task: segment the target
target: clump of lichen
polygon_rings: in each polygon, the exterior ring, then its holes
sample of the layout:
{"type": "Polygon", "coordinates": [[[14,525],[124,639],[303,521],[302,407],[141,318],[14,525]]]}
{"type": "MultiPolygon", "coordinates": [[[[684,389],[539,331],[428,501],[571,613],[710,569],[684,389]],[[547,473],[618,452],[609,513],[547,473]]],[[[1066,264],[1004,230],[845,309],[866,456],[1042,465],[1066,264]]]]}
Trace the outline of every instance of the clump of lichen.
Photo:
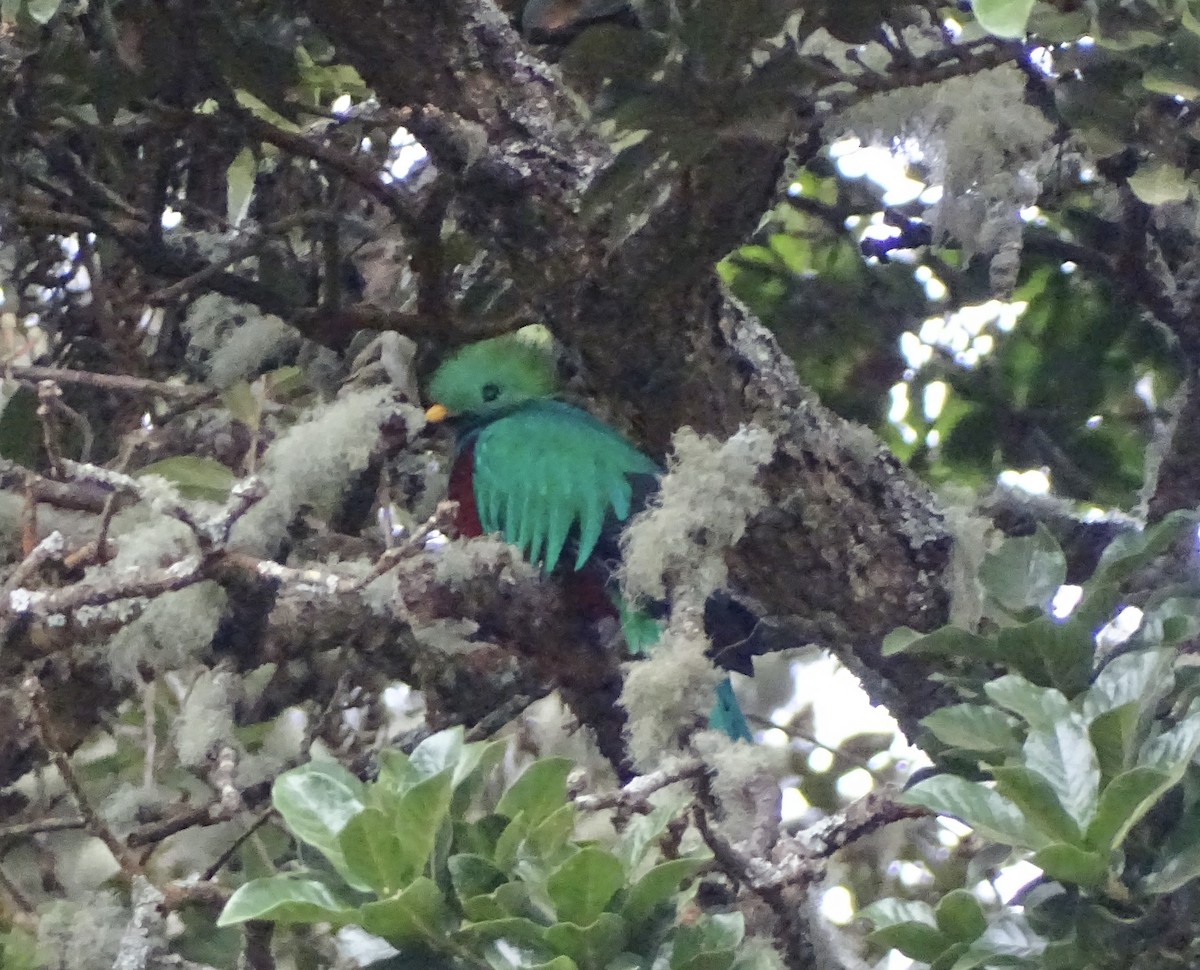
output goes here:
{"type": "Polygon", "coordinates": [[[667,598],[672,587],[686,588],[703,598],[722,586],[726,577],[724,552],[741,538],[751,517],[767,504],[767,496],[756,481],[760,468],[770,460],[774,451],[773,436],[759,427],[745,427],[723,442],[685,427],[675,434],[668,471],[651,506],[633,521],[622,538],[622,581],[625,594],[632,601],[667,598]]]}
{"type": "Polygon", "coordinates": [[[116,959],[128,914],[113,891],[97,891],[83,894],[74,899],[55,902],[41,916],[38,922],[38,947],[44,966],[50,970],[111,970],[116,959]]]}
{"type": "Polygon", "coordinates": [[[316,405],[305,417],[278,437],[265,454],[261,474],[268,487],[268,495],[238,522],[233,531],[233,545],[261,555],[273,556],[290,523],[301,507],[309,507],[319,515],[328,515],[335,511],[351,483],[365,470],[379,438],[380,423],[402,407],[417,415],[417,408],[395,404],[390,386],[384,386],[348,393],[330,403],[316,405]]]}
{"type": "Polygon", "coordinates": [[[979,253],[992,258],[992,286],[999,292],[1008,292],[1015,281],[1016,257],[1020,255],[1021,209],[1036,203],[1054,128],[1042,113],[1024,100],[1025,78],[1021,71],[1010,65],[928,85],[882,93],[852,106],[841,114],[832,128],[869,142],[901,149],[924,169],[929,184],[942,187],[942,198],[930,208],[930,219],[939,238],[953,237],[968,255],[979,253]]]}
{"type": "MultiPolygon", "coordinates": [[[[219,585],[205,581],[178,591],[160,594],[151,599],[140,598],[124,600],[98,608],[85,608],[76,612],[77,621],[85,623],[105,619],[122,619],[128,621],[109,638],[102,651],[114,678],[140,684],[143,670],[158,671],[180,669],[206,653],[224,610],[226,595],[219,585]]],[[[116,552],[110,563],[89,570],[88,580],[102,583],[172,566],[198,554],[198,544],[190,529],[175,518],[138,505],[115,516],[111,533],[116,552]]]]}
{"type": "Polygon", "coordinates": [[[686,428],[675,434],[668,472],[651,506],[633,521],[623,538],[622,585],[629,601],[670,600],[670,621],[645,660],[629,665],[621,701],[629,713],[629,751],[641,770],[656,766],[663,756],[680,750],[681,740],[706,717],[714,702],[714,690],[724,675],[707,658],[709,643],[702,620],[706,598],[726,584],[725,552],[741,538],[752,516],[766,505],[768,497],[757,481],[759,471],[774,455],[774,438],[759,427],[744,427],[724,442],[686,428]]]}
{"type": "Polygon", "coordinates": [[[723,677],[706,657],[707,640],[697,625],[678,623],[664,631],[648,659],[628,665],[621,700],[629,715],[627,732],[629,753],[639,770],[646,771],[658,766],[664,756],[680,752],[681,729],[693,726],[712,708],[715,688],[723,677]]]}

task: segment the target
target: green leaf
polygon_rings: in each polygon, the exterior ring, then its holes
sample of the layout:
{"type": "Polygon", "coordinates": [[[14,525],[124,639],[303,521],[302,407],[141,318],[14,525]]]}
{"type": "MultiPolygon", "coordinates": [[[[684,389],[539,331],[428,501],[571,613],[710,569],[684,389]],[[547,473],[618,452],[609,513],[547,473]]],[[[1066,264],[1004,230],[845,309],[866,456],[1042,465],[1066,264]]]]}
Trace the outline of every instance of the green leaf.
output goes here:
{"type": "Polygon", "coordinates": [[[962,657],[986,661],[997,661],[1000,657],[993,640],[953,626],[945,626],[929,634],[921,634],[907,627],[900,627],[885,636],[881,649],[882,655],[886,657],[900,654],[962,657]]]}
{"type": "Polygon", "coordinates": [[[910,900],[888,897],[869,905],[858,912],[857,917],[867,920],[877,929],[901,923],[912,922],[922,923],[932,928],[937,928],[937,921],[934,909],[927,903],[917,900],[910,900]]]}
{"type": "Polygon", "coordinates": [[[1154,161],[1140,167],[1128,180],[1129,188],[1140,201],[1150,205],[1187,201],[1195,186],[1181,168],[1163,161],[1154,161]]]}
{"type": "Polygon", "coordinates": [[[1016,805],[995,791],[979,783],[969,782],[956,776],[940,775],[917,783],[902,796],[901,801],[925,807],[935,812],[956,818],[973,828],[983,836],[1003,844],[1034,849],[1047,845],[1051,840],[1030,825],[1016,805]]]}
{"type": "Polygon", "coordinates": [[[1100,766],[1083,718],[1072,710],[1067,717],[1058,720],[1050,727],[1032,729],[1023,747],[1023,759],[1026,766],[1045,779],[1049,783],[1063,807],[1082,829],[1086,828],[1095,814],[1100,780],[1100,766]]]}
{"type": "Polygon", "coordinates": [[[441,892],[433,881],[425,877],[419,877],[399,895],[362,906],[360,924],[364,930],[382,938],[397,948],[421,944],[436,950],[442,944],[450,924],[450,914],[441,892]]]}
{"type": "Polygon", "coordinates": [[[454,820],[455,847],[470,852],[478,854],[494,860],[497,841],[509,824],[509,820],[502,816],[491,814],[472,822],[464,822],[460,819],[454,820]]]}
{"type": "Polygon", "coordinates": [[[573,804],[569,803],[560,807],[529,832],[525,844],[526,850],[545,860],[556,860],[569,840],[574,830],[576,819],[576,810],[573,804]]]}
{"type": "Polygon", "coordinates": [[[693,879],[708,863],[708,858],[680,858],[663,862],[650,869],[631,888],[621,909],[621,914],[632,927],[636,928],[651,916],[656,908],[669,901],[680,892],[681,885],[693,879]]]}
{"type": "Polygon", "coordinates": [[[456,770],[463,755],[465,732],[461,725],[438,732],[423,740],[408,756],[408,763],[418,779],[425,780],[450,769],[456,770]]]}
{"type": "Polygon", "coordinates": [[[1089,586],[1098,585],[1101,581],[1118,582],[1127,578],[1135,571],[1169,549],[1187,530],[1195,527],[1198,515],[1193,511],[1184,510],[1170,513],[1159,522],[1143,531],[1123,533],[1105,547],[1092,577],[1088,582],[1089,586]]]}
{"type": "Polygon", "coordinates": [[[971,9],[977,21],[986,31],[994,36],[1007,39],[1021,39],[1025,36],[1027,23],[1034,6],[1034,0],[974,0],[971,9]]]}
{"type": "Polygon", "coordinates": [[[438,832],[448,813],[452,796],[452,776],[448,770],[420,782],[400,797],[394,808],[392,822],[397,837],[402,863],[396,878],[402,884],[419,874],[425,867],[433,850],[438,832]]]}
{"type": "Polygon", "coordinates": [[[540,901],[535,902],[532,897],[534,890],[529,883],[519,881],[503,883],[490,893],[460,900],[465,914],[470,919],[477,922],[483,922],[512,917],[529,918],[547,922],[551,915],[547,906],[540,901]]]}
{"type": "Polygon", "coordinates": [[[529,824],[525,815],[522,811],[516,815],[500,834],[497,839],[493,856],[493,862],[503,870],[509,870],[516,861],[519,850],[529,832],[529,824]]]}
{"type": "Polygon", "coordinates": [[[489,894],[506,881],[507,876],[488,859],[481,855],[466,853],[460,853],[449,857],[447,864],[453,888],[460,899],[469,899],[476,896],[489,894]]]}
{"type": "Polygon", "coordinates": [[[1165,860],[1158,869],[1147,874],[1140,886],[1150,894],[1163,894],[1173,892],[1200,875],[1200,813],[1195,806],[1179,823],[1159,852],[1159,858],[1165,860]]]}
{"type": "Polygon", "coordinates": [[[1082,699],[1082,714],[1089,722],[1101,714],[1130,703],[1136,703],[1140,709],[1152,709],[1172,686],[1173,680],[1171,673],[1175,652],[1167,649],[1149,649],[1130,652],[1114,658],[1099,673],[1082,699]]]}
{"type": "Polygon", "coordinates": [[[1100,797],[1097,812],[1087,832],[1086,843],[1098,851],[1107,852],[1120,846],[1130,829],[1177,780],[1172,774],[1155,767],[1140,765],[1114,778],[1105,788],[1100,797]]]}
{"type": "Polygon", "coordinates": [[[1049,728],[1058,720],[1069,716],[1071,708],[1063,694],[1056,689],[1039,687],[1019,675],[1009,674],[985,684],[984,690],[993,703],[1014,713],[1026,720],[1032,727],[1049,728]]]}
{"type": "Polygon", "coordinates": [[[227,197],[227,219],[234,227],[238,226],[247,215],[253,196],[258,165],[258,159],[248,146],[241,150],[228,167],[226,173],[227,197]]]}
{"type": "Polygon", "coordinates": [[[1181,777],[1184,769],[1200,747],[1200,701],[1193,701],[1186,717],[1172,728],[1143,745],[1138,757],[1138,764],[1154,766],[1170,773],[1177,778],[1181,777]]]}
{"type": "Polygon", "coordinates": [[[466,924],[459,929],[456,935],[471,943],[482,941],[504,939],[527,945],[542,945],[545,941],[547,928],[529,919],[520,917],[510,917],[466,924]]]}
{"type": "Polygon", "coordinates": [[[391,821],[384,812],[376,808],[365,808],[349,820],[341,831],[338,840],[348,870],[369,885],[377,895],[388,896],[406,883],[403,855],[391,821]]]}
{"type": "MultiPolygon", "coordinates": [[[[979,571],[979,578],[989,595],[1008,611],[1017,612],[1030,608],[1045,610],[1066,577],[1066,560],[1056,540],[1046,527],[1040,524],[1034,535],[1006,540],[996,552],[987,555],[979,571]]],[[[978,15],[978,3],[975,8],[978,15]]]]}
{"type": "Polygon", "coordinates": [[[998,791],[1020,808],[1030,823],[1053,840],[1077,844],[1083,841],[1081,828],[1062,805],[1054,789],[1044,777],[1024,765],[1010,765],[991,769],[998,791]]]}
{"type": "Polygon", "coordinates": [[[1014,720],[996,708],[984,705],[960,704],[938,709],[919,722],[943,743],[952,747],[984,752],[1004,752],[1017,750],[1018,743],[1014,720]]]}
{"type": "Polygon", "coordinates": [[[615,851],[628,870],[633,870],[642,860],[651,847],[667,830],[668,824],[679,815],[686,800],[677,796],[665,799],[662,803],[655,806],[648,814],[635,816],[626,826],[621,835],[615,851]]]}
{"type": "Polygon", "coordinates": [[[1147,631],[1156,630],[1156,640],[1166,646],[1172,646],[1187,640],[1195,639],[1200,633],[1200,599],[1193,597],[1170,597],[1145,613],[1139,632],[1148,640],[1152,639],[1147,631]]]}
{"type": "Polygon", "coordinates": [[[566,802],[566,779],[573,766],[572,762],[565,758],[549,758],[534,762],[513,784],[505,793],[496,807],[496,813],[515,819],[518,813],[524,813],[527,822],[531,827],[544,819],[566,802]]]}
{"type": "Polygon", "coordinates": [[[957,889],[948,893],[939,901],[935,913],[937,925],[943,934],[954,940],[968,943],[976,939],[985,931],[987,924],[981,905],[972,893],[964,889],[957,889]]]}
{"type": "Polygon", "coordinates": [[[137,477],[152,475],[160,476],[175,486],[183,497],[218,502],[225,502],[236,479],[232,470],[214,459],[188,455],[183,455],[162,460],[148,465],[136,472],[137,477]]]}
{"type": "Polygon", "coordinates": [[[220,397],[233,418],[243,424],[252,431],[257,431],[261,422],[264,401],[255,392],[250,384],[245,381],[240,381],[227,388],[220,397]]]}
{"type": "Polygon", "coordinates": [[[919,922],[904,922],[890,925],[872,932],[866,936],[868,944],[884,949],[895,949],[911,959],[929,963],[936,959],[954,941],[938,929],[919,922]]]}
{"type": "Polygon", "coordinates": [[[1191,100],[1200,97],[1200,86],[1197,86],[1196,79],[1185,72],[1164,68],[1147,70],[1142,78],[1143,87],[1148,91],[1177,97],[1182,99],[1191,100]]]}
{"type": "Polygon", "coordinates": [[[576,853],[551,874],[547,883],[547,889],[553,902],[560,921],[584,925],[594,921],[625,881],[624,867],[615,856],[600,847],[588,846],[576,853]]]}
{"type": "Polygon", "coordinates": [[[367,892],[369,884],[349,870],[339,840],[340,833],[350,820],[364,809],[362,784],[356,777],[336,763],[313,761],[285,773],[277,778],[272,787],[272,801],[288,829],[295,837],[319,850],[354,888],[367,892]]]}
{"type": "Polygon", "coordinates": [[[1086,889],[1093,889],[1103,885],[1107,877],[1108,869],[1105,855],[1063,843],[1056,843],[1040,850],[1033,855],[1031,862],[1043,870],[1048,877],[1063,883],[1072,883],[1086,889]]]}
{"type": "Polygon", "coordinates": [[[249,881],[236,890],[223,908],[216,925],[222,927],[253,920],[261,920],[287,924],[329,922],[337,928],[357,921],[358,911],[351,903],[340,896],[324,882],[285,875],[278,875],[249,881]]]}
{"type": "Polygon", "coordinates": [[[602,913],[595,921],[585,926],[568,923],[558,923],[545,930],[544,941],[556,953],[570,957],[583,970],[601,970],[624,948],[629,935],[623,918],[612,913],[602,913]]]}
{"type": "Polygon", "coordinates": [[[713,914],[696,924],[680,926],[676,931],[674,948],[670,964],[672,970],[727,970],[732,964],[744,936],[744,920],[740,912],[720,914],[713,914]]]}
{"type": "Polygon", "coordinates": [[[954,970],[970,970],[981,966],[1022,965],[1022,961],[1034,961],[1045,951],[1045,942],[1030,927],[1023,916],[1012,913],[1003,913],[989,924],[987,931],[953,964],[954,970]],[[1013,958],[1002,960],[997,958],[1013,958]]]}
{"type": "Polygon", "coordinates": [[[1139,721],[1139,705],[1134,701],[1100,714],[1089,724],[1089,735],[1096,751],[1103,778],[1112,779],[1131,766],[1133,754],[1136,749],[1137,732],[1139,721]]]}

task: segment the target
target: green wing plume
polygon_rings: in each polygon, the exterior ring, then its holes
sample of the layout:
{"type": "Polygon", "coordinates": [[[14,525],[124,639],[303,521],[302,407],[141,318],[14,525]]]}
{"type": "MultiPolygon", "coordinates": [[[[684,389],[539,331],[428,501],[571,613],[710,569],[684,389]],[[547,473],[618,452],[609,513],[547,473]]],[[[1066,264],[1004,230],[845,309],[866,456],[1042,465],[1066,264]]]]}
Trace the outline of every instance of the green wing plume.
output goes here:
{"type": "Polygon", "coordinates": [[[541,561],[547,573],[554,568],[573,529],[577,532],[578,549],[573,569],[580,569],[593,552],[608,516],[622,522],[630,515],[633,492],[631,476],[662,474],[657,465],[608,427],[577,408],[557,401],[535,401],[482,427],[474,441],[473,488],[480,521],[485,532],[500,532],[508,543],[517,546],[531,563],[541,561]]]}

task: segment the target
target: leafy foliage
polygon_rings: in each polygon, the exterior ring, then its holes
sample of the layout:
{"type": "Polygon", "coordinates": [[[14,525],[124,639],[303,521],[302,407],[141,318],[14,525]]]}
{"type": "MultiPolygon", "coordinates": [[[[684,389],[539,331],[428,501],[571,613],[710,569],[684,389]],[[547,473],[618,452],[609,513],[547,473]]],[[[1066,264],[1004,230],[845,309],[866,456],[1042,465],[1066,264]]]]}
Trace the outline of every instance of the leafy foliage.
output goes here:
{"type": "Polygon", "coordinates": [[[695,890],[695,877],[708,865],[705,855],[664,856],[656,847],[671,817],[670,807],[633,821],[609,849],[573,838],[578,815],[565,790],[571,763],[561,758],[535,761],[498,798],[486,795],[503,743],[464,743],[461,727],[430,736],[408,755],[393,749],[381,753],[377,780],[363,783],[335,763],[313,762],[279,776],[271,798],[290,834],[318,852],[329,867],[256,878],[239,887],[224,908],[217,926],[260,920],[284,924],[356,925],[382,938],[410,959],[442,959],[447,965],[594,970],[615,966],[668,966],[674,970],[750,967],[738,954],[744,931],[740,915],[713,915],[680,922],[680,908],[695,890]]]}
{"type": "Polygon", "coordinates": [[[1023,893],[1024,915],[1005,913],[998,922],[985,922],[973,898],[952,892],[936,907],[893,900],[874,904],[861,914],[875,926],[871,941],[931,965],[964,967],[988,964],[1000,956],[1031,960],[1052,946],[1054,967],[1125,966],[1135,915],[1154,913],[1162,896],[1181,890],[1200,870],[1177,846],[1191,841],[1197,778],[1194,757],[1200,748],[1200,701],[1176,647],[1200,634],[1200,585],[1154,591],[1144,599],[1140,626],[1121,645],[1104,647],[1104,632],[1135,573],[1183,536],[1194,536],[1198,517],[1183,513],[1109,545],[1069,617],[1051,616],[1049,604],[1065,578],[1065,561],[1057,544],[1044,528],[1032,536],[1009,540],[987,558],[979,574],[990,606],[980,635],[948,628],[924,637],[897,630],[884,646],[891,653],[934,651],[958,667],[951,680],[966,702],[938,710],[923,720],[926,750],[934,755],[940,773],[920,780],[907,791],[906,800],[965,822],[984,838],[1009,848],[1041,869],[1045,876],[1023,893]]]}

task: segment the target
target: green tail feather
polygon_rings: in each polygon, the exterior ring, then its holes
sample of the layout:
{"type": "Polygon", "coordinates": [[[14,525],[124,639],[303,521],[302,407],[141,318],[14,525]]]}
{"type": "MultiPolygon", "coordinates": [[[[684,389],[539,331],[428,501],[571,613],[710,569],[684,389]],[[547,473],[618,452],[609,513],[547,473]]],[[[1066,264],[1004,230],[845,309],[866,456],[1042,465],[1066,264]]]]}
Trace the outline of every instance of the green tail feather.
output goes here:
{"type": "Polygon", "coordinates": [[[733,740],[754,741],[748,724],[734,693],[730,679],[726,677],[716,687],[716,700],[709,717],[709,727],[723,732],[733,740]]]}
{"type": "MultiPolygon", "coordinates": [[[[611,597],[617,610],[620,624],[629,653],[636,656],[646,655],[662,634],[663,624],[647,612],[630,608],[618,594],[612,592],[611,597]]],[[[727,677],[716,686],[714,706],[709,716],[709,727],[721,731],[734,741],[742,740],[752,743],[753,737],[745,717],[736,698],[730,679],[727,677]]]]}

